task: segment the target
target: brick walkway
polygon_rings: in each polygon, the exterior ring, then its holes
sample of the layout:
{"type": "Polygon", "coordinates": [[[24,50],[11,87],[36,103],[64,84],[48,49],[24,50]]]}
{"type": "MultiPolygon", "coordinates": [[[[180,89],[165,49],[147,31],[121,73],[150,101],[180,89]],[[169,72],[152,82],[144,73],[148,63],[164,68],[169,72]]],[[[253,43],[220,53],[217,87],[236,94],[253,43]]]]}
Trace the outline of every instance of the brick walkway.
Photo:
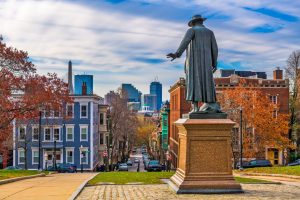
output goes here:
{"type": "Polygon", "coordinates": [[[260,184],[246,184],[242,185],[243,189],[246,190],[244,194],[211,195],[177,195],[167,187],[169,186],[165,184],[161,184],[159,185],[108,185],[85,187],[84,189],[78,197],[77,200],[141,200],[173,200],[177,199],[182,200],[198,200],[207,199],[212,200],[219,199],[234,200],[245,199],[243,200],[256,199],[254,200],[261,199],[284,200],[291,199],[299,199],[300,195],[300,187],[289,185],[260,184]]]}

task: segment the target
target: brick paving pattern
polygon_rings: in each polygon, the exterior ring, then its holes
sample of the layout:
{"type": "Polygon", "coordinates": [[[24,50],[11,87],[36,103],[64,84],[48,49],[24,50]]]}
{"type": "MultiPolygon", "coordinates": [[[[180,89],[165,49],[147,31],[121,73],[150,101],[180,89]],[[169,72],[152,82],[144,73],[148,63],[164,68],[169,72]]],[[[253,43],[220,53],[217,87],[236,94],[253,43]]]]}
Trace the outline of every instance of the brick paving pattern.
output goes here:
{"type": "Polygon", "coordinates": [[[243,184],[242,186],[245,192],[246,193],[240,194],[212,195],[176,195],[173,191],[169,189],[167,184],[160,184],[158,185],[109,185],[93,186],[85,187],[81,194],[77,198],[77,200],[176,200],[199,200],[206,199],[210,200],[215,199],[237,200],[242,199],[242,200],[263,199],[281,200],[294,199],[300,199],[300,187],[296,186],[289,185],[261,184],[243,184]]]}

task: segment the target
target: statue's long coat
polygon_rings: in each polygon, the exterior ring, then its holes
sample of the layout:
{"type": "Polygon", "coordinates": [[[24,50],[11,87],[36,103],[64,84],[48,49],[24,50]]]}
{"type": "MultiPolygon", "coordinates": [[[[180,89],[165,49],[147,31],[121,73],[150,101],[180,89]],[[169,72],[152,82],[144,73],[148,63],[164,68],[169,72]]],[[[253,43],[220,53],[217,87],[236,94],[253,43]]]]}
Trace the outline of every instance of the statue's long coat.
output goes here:
{"type": "Polygon", "coordinates": [[[191,101],[196,101],[201,102],[212,103],[216,102],[216,95],[213,77],[212,69],[217,66],[218,49],[214,33],[210,30],[203,26],[195,26],[189,29],[188,29],[176,53],[179,58],[186,49],[185,74],[186,72],[186,100],[191,101]]]}

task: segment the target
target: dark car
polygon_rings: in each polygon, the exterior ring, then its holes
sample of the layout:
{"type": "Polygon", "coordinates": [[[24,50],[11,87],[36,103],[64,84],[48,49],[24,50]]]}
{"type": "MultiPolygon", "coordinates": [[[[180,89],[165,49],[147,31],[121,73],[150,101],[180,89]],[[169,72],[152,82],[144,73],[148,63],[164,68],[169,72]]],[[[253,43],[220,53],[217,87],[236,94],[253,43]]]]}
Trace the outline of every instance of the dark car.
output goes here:
{"type": "Polygon", "coordinates": [[[298,159],[293,162],[288,164],[288,166],[295,166],[300,165],[300,159],[298,159]]]}
{"type": "Polygon", "coordinates": [[[252,160],[248,162],[244,164],[243,163],[243,168],[247,168],[262,167],[272,167],[272,165],[270,161],[268,160],[252,160]]]}
{"type": "Polygon", "coordinates": [[[77,167],[76,165],[68,164],[58,164],[57,167],[57,171],[60,173],[67,173],[65,172],[69,173],[72,173],[77,172],[77,167]]]}
{"type": "Polygon", "coordinates": [[[132,166],[133,164],[131,160],[129,159],[127,162],[128,167],[129,166],[132,166]]]}
{"type": "Polygon", "coordinates": [[[158,160],[153,160],[149,161],[147,168],[148,173],[149,172],[154,171],[162,171],[162,167],[159,162],[158,160]]]}

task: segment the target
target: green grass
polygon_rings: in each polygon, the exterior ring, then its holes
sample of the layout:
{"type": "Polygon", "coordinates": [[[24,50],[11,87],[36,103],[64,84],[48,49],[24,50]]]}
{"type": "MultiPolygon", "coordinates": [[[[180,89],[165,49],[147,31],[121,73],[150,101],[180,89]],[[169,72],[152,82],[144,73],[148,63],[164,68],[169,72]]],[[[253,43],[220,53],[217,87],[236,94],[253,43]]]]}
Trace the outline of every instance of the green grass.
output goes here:
{"type": "Polygon", "coordinates": [[[175,172],[104,172],[99,174],[91,180],[89,182],[90,185],[94,185],[98,183],[105,182],[110,182],[116,184],[136,183],[138,182],[144,184],[160,184],[162,183],[160,179],[167,179],[171,177],[174,173],[175,172]]]}
{"type": "Polygon", "coordinates": [[[291,175],[300,176],[300,166],[288,166],[284,167],[270,167],[254,168],[246,169],[241,172],[241,173],[245,172],[255,173],[259,173],[274,174],[278,174],[291,175]]]}
{"type": "Polygon", "coordinates": [[[247,178],[241,177],[235,177],[235,180],[240,183],[245,184],[261,183],[271,183],[271,181],[262,180],[258,179],[247,178]]]}
{"type": "MultiPolygon", "coordinates": [[[[175,173],[173,172],[105,172],[99,174],[87,183],[90,185],[94,185],[102,183],[124,184],[132,183],[151,184],[160,184],[163,182],[159,179],[168,179],[175,173]]],[[[236,178],[234,179],[240,183],[261,183],[270,182],[268,181],[256,179],[239,177],[235,177],[236,178]]]]}
{"type": "Polygon", "coordinates": [[[12,178],[27,176],[39,174],[41,172],[34,170],[0,170],[0,180],[2,180],[12,178]]]}

